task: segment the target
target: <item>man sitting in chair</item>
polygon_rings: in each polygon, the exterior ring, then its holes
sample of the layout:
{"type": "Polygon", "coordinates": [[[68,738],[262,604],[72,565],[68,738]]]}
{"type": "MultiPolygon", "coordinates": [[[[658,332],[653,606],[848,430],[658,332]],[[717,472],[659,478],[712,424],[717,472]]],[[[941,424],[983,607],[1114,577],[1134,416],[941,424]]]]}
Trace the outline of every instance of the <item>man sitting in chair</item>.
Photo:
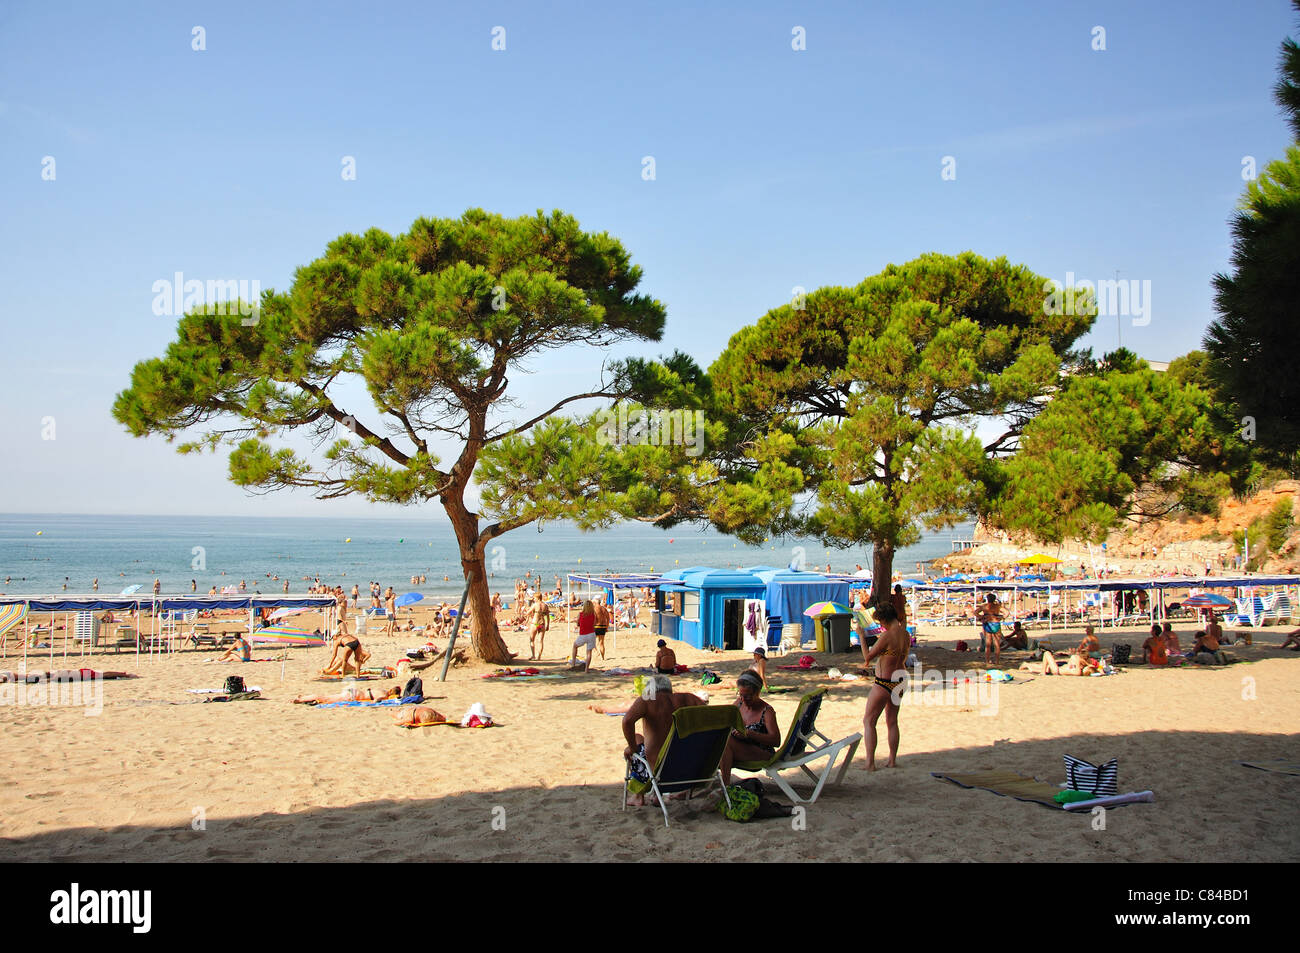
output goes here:
{"type": "MultiPolygon", "coordinates": [[[[657,762],[661,748],[671,729],[674,712],[680,708],[706,703],[693,693],[673,693],[671,679],[665,675],[655,675],[647,684],[642,696],[633,703],[624,716],[621,727],[627,744],[623,756],[629,761],[627,780],[648,784],[649,778],[643,766],[632,760],[632,754],[639,754],[653,767],[657,762]],[[637,721],[644,721],[642,733],[636,733],[637,721]]],[[[627,803],[637,806],[644,804],[644,791],[630,797],[627,803]]]]}

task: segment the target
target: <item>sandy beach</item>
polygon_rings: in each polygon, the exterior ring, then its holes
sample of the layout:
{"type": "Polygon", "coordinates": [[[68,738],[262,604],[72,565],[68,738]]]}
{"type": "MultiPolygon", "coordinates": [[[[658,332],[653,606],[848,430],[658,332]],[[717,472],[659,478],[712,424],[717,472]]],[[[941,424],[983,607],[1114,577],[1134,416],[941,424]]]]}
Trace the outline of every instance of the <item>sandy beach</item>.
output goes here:
{"type": "MultiPolygon", "coordinates": [[[[1238,761],[1299,760],[1300,655],[1277,649],[1283,627],[1269,627],[1230,651],[1244,663],[1156,671],[1137,664],[1107,678],[1025,677],[986,696],[913,697],[903,702],[900,767],[868,773],[859,754],[843,781],[808,808],[802,830],[786,819],[734,824],[696,801],[672,803],[670,831],[655,806],[620,811],[621,719],[596,713],[589,706],[622,707],[632,700],[632,679],[598,672],[527,681],[484,681],[487,665],[458,666],[445,684],[424,673],[427,702],[454,720],[479,701],[498,723],[493,729],[396,728],[391,709],[318,709],[289,703],[300,692],[332,691],[336,685],[311,680],[326,654],[297,648],[281,663],[213,664],[213,651],[185,651],[161,659],[96,654],[82,665],[139,672],[139,679],[105,682],[102,713],[89,717],[81,707],[0,706],[0,749],[16,780],[0,794],[0,861],[393,860],[715,860],[968,861],[1294,861],[1300,858],[1300,835],[1291,822],[1298,778],[1239,766],[1238,761]],[[1120,791],[1153,790],[1156,801],[1109,810],[1101,831],[1093,819],[939,781],[930,773],[1012,770],[1059,784],[1066,753],[1096,762],[1118,758],[1120,791]],[[262,691],[261,700],[211,705],[186,689],[220,687],[227,674],[239,674],[262,691]]],[[[826,684],[832,690],[818,726],[835,739],[860,730],[868,681],[829,681],[826,671],[784,671],[796,654],[771,659],[770,682],[793,692],[769,695],[784,733],[801,693],[826,684]]],[[[922,628],[918,650],[924,669],[951,672],[983,668],[974,653],[951,650],[970,628],[922,628]]],[[[698,671],[708,667],[730,681],[749,664],[746,654],[697,651],[677,643],[678,660],[694,670],[674,681],[679,691],[700,688],[698,671]]],[[[612,635],[603,668],[648,666],[656,640],[644,629],[612,635]]],[[[415,639],[366,639],[376,662],[392,663],[415,639]]],[[[549,637],[543,671],[560,674],[568,645],[561,627],[549,637]]],[[[817,655],[819,662],[851,673],[861,666],[857,650],[851,655],[817,655]]],[[[1106,630],[1101,643],[1142,643],[1140,629],[1106,630]]],[[[714,703],[731,703],[732,688],[708,685],[714,703]]],[[[506,641],[527,658],[527,636],[511,632],[506,641]]],[[[1003,668],[1014,668],[1028,653],[1005,653],[1003,668]]],[[[1079,636],[1074,629],[1053,637],[1057,646],[1079,636]]]]}

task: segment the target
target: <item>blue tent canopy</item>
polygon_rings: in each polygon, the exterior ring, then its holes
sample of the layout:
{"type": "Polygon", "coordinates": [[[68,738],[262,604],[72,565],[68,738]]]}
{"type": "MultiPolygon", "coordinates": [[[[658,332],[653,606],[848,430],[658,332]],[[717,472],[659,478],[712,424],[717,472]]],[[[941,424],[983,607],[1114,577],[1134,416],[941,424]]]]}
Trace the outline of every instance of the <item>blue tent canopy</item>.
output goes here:
{"type": "Polygon", "coordinates": [[[123,610],[131,610],[137,607],[156,607],[161,610],[280,608],[323,608],[337,604],[335,597],[322,595],[259,595],[227,594],[214,596],[171,596],[155,598],[151,595],[139,596],[71,596],[35,595],[27,597],[7,596],[0,597],[0,604],[26,604],[32,612],[61,612],[123,610]]]}
{"type": "Polygon", "coordinates": [[[811,638],[814,623],[811,618],[803,615],[804,609],[820,601],[833,601],[844,603],[849,602],[849,583],[833,580],[820,573],[767,567],[756,567],[749,570],[766,584],[766,604],[769,615],[778,615],[789,622],[800,621],[803,627],[803,639],[811,638]]]}

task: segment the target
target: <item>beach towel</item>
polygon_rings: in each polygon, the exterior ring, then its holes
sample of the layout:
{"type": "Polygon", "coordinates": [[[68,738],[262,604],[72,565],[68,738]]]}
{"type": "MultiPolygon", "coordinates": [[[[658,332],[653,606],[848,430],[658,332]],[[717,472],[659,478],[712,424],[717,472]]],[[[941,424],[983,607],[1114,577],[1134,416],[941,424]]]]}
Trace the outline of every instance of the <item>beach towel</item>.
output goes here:
{"type": "Polygon", "coordinates": [[[1260,770],[1294,776],[1300,776],[1300,762],[1277,759],[1263,762],[1248,762],[1244,761],[1236,762],[1240,765],[1260,770]]]}
{"type": "Polygon", "coordinates": [[[1060,788],[1032,777],[1009,771],[986,771],[968,774],[945,774],[932,771],[932,776],[955,784],[963,788],[987,790],[998,795],[1028,802],[1038,803],[1059,811],[1062,807],[1054,799],[1060,788]]]}
{"type": "Polygon", "coordinates": [[[344,676],[340,675],[328,676],[319,676],[312,681],[321,682],[358,681],[378,680],[382,680],[381,676],[375,675],[364,674],[360,676],[344,676]]]}
{"type": "Polygon", "coordinates": [[[394,707],[419,703],[423,699],[405,698],[399,699],[388,699],[380,701],[341,701],[332,703],[318,704],[311,706],[319,709],[334,708],[394,707]]]}

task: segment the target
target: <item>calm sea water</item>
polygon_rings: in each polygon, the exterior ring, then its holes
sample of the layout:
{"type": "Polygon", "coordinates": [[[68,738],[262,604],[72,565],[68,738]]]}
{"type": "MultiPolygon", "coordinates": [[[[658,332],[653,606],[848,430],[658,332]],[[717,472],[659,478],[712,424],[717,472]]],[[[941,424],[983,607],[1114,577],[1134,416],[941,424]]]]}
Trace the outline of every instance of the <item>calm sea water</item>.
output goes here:
{"type": "MultiPolygon", "coordinates": [[[[148,593],[157,577],[164,592],[189,592],[192,579],[201,593],[245,580],[249,591],[281,592],[286,578],[292,592],[303,592],[315,575],[332,584],[367,586],[372,579],[401,592],[415,590],[430,596],[453,598],[463,586],[451,527],[428,519],[168,517],[164,516],[0,515],[0,591],[6,594],[87,593],[97,576],[100,593],[115,594],[130,585],[141,584],[148,593]],[[411,586],[410,576],[424,574],[425,584],[411,586]]],[[[857,564],[870,567],[870,549],[830,550],[814,540],[776,540],[753,548],[716,533],[687,529],[668,533],[642,525],[627,525],[587,534],[566,523],[547,523],[540,534],[534,525],[495,540],[488,552],[491,587],[509,597],[515,579],[538,574],[548,586],[568,572],[647,572],[701,565],[728,568],[757,564],[787,566],[801,546],[807,568],[852,573],[857,564]]],[[[951,538],[969,536],[970,526],[930,535],[895,558],[896,572],[914,571],[917,563],[949,553],[951,538]]]]}

